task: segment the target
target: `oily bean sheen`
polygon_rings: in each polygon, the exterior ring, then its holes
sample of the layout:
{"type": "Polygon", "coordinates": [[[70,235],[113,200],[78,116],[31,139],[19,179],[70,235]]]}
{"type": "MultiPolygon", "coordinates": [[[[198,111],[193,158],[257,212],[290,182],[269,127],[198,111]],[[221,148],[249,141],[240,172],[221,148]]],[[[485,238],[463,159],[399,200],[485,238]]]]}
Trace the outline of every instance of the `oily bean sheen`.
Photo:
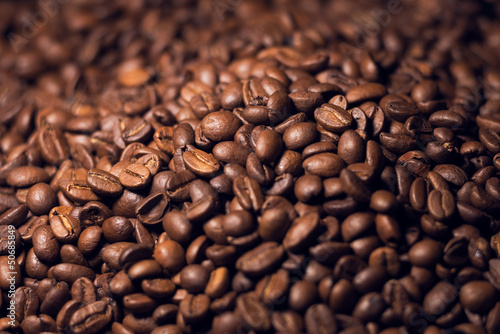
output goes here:
{"type": "Polygon", "coordinates": [[[385,1],[348,0],[166,1],[0,1],[0,333],[147,334],[211,333],[215,334],[306,333],[407,334],[500,333],[500,33],[500,2],[491,0],[385,1]]]}

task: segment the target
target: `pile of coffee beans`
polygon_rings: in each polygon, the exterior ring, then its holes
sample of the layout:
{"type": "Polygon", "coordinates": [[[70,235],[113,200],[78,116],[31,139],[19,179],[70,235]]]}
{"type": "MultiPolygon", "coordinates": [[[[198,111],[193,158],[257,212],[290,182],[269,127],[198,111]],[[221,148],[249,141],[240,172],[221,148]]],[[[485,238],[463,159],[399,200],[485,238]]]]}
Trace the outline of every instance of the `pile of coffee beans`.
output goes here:
{"type": "Polygon", "coordinates": [[[0,170],[0,333],[147,334],[357,333],[500,334],[500,4],[494,0],[389,0],[300,0],[174,0],[42,0],[0,2],[0,170]]]}

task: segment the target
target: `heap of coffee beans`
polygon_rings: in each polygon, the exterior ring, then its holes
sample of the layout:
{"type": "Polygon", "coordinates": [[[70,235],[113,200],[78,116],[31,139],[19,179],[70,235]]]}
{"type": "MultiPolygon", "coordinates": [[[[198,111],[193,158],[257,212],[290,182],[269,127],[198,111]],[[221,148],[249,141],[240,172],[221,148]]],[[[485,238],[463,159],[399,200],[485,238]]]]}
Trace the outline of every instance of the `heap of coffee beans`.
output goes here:
{"type": "Polygon", "coordinates": [[[0,1],[0,181],[0,333],[72,333],[76,334],[281,333],[426,333],[500,334],[500,4],[493,0],[292,1],[204,0],[0,1]]]}

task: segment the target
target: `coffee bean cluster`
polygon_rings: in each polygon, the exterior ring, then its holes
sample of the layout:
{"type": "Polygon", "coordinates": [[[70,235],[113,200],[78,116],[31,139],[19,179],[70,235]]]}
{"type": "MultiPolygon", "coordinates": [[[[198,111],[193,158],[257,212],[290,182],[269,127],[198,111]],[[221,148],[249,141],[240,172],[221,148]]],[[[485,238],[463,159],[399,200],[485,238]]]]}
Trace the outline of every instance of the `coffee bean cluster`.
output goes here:
{"type": "Polygon", "coordinates": [[[383,334],[406,333],[500,334],[500,6],[497,1],[456,0],[428,1],[351,1],[287,0],[265,1],[53,0],[49,1],[0,1],[0,125],[0,333],[142,334],[217,333],[338,333],[383,334]],[[15,262],[9,260],[12,225],[15,229],[15,262]],[[13,300],[16,306],[13,325],[6,310],[13,300]],[[8,298],[13,276],[16,294],[8,298]]]}

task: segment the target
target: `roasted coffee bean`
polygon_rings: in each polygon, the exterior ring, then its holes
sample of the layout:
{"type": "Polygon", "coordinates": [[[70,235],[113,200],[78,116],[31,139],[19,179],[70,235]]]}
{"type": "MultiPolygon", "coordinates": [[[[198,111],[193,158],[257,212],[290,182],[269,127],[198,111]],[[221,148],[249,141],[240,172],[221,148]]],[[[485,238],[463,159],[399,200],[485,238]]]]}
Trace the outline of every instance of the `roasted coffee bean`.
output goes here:
{"type": "Polygon", "coordinates": [[[226,142],[221,142],[215,145],[213,149],[213,154],[214,158],[224,163],[234,163],[242,165],[245,165],[247,158],[250,153],[250,150],[239,144],[235,142],[231,141],[224,141],[226,142]]]}
{"type": "Polygon", "coordinates": [[[119,179],[115,176],[105,171],[97,169],[89,169],[86,180],[89,187],[97,194],[104,196],[117,196],[121,194],[123,190],[123,187],[120,183],[119,179]]]}
{"type": "Polygon", "coordinates": [[[344,163],[342,159],[337,155],[333,153],[321,153],[312,156],[308,158],[303,161],[302,166],[306,172],[315,175],[322,177],[331,177],[339,175],[340,171],[344,168],[344,163]]]}
{"type": "Polygon", "coordinates": [[[431,239],[426,239],[416,243],[410,248],[409,253],[409,261],[414,265],[424,267],[432,267],[441,259],[442,255],[443,249],[442,245],[438,242],[431,239]]]}
{"type": "Polygon", "coordinates": [[[160,222],[164,214],[167,209],[169,204],[169,200],[166,194],[162,192],[158,192],[147,197],[143,199],[137,204],[136,209],[136,216],[142,223],[147,224],[156,224],[160,222]]]}
{"type": "Polygon", "coordinates": [[[42,225],[37,227],[33,233],[32,240],[33,248],[36,255],[39,259],[47,263],[53,263],[57,260],[59,253],[60,245],[53,232],[49,225],[42,225]]]}
{"type": "Polygon", "coordinates": [[[135,163],[127,166],[120,172],[119,176],[119,180],[122,185],[127,188],[135,190],[144,188],[148,185],[151,180],[151,174],[148,168],[139,163],[135,163]]]}
{"type": "Polygon", "coordinates": [[[44,183],[38,183],[30,187],[26,197],[26,205],[29,207],[30,211],[37,215],[43,215],[48,213],[57,203],[57,199],[56,194],[52,188],[48,184],[44,183]]]}
{"type": "Polygon", "coordinates": [[[236,263],[236,268],[246,274],[254,276],[260,276],[267,273],[278,265],[282,260],[284,253],[283,247],[275,242],[266,242],[241,256],[236,263]]]}
{"type": "Polygon", "coordinates": [[[210,301],[209,297],[203,294],[193,295],[188,294],[186,298],[181,301],[179,305],[179,311],[182,316],[186,322],[191,323],[195,323],[200,321],[204,319],[208,314],[210,305],[210,301]]]}
{"type": "Polygon", "coordinates": [[[368,83],[366,84],[360,85],[353,88],[346,94],[347,101],[352,104],[356,104],[368,100],[376,99],[381,97],[385,95],[387,91],[385,87],[379,84],[373,83],[368,83]]]}
{"type": "Polygon", "coordinates": [[[73,284],[78,278],[82,277],[86,277],[92,280],[95,278],[95,272],[91,269],[87,267],[79,265],[67,263],[60,263],[50,268],[48,273],[49,277],[54,277],[59,281],[63,281],[69,284],[73,284]]]}
{"type": "Polygon", "coordinates": [[[69,327],[72,332],[77,333],[96,333],[103,329],[106,325],[112,321],[113,315],[112,307],[105,302],[107,301],[101,300],[88,305],[83,307],[78,310],[72,315],[69,323],[69,327]]]}
{"type": "Polygon", "coordinates": [[[46,125],[39,130],[37,141],[38,145],[41,153],[45,161],[51,164],[57,164],[61,162],[69,157],[69,151],[68,144],[65,137],[63,133],[59,127],[50,125],[46,125]]]}
{"type": "Polygon", "coordinates": [[[351,127],[352,121],[352,116],[344,109],[338,106],[330,104],[323,104],[322,106],[316,109],[314,113],[314,117],[318,123],[320,125],[329,131],[338,132],[343,132],[351,127]]]}
{"type": "Polygon", "coordinates": [[[192,146],[188,145],[185,151],[182,156],[183,160],[186,165],[186,167],[194,173],[201,176],[210,176],[216,173],[220,169],[220,165],[217,159],[211,154],[207,153],[192,146]]]}
{"type": "Polygon", "coordinates": [[[254,330],[259,331],[265,331],[270,330],[271,326],[271,321],[269,317],[268,318],[269,311],[268,307],[261,303],[257,298],[257,297],[251,294],[243,294],[238,297],[236,301],[236,311],[241,317],[245,324],[254,330]]]}
{"type": "Polygon", "coordinates": [[[49,215],[50,221],[50,226],[53,233],[56,238],[61,242],[66,243],[70,243],[76,241],[80,235],[81,231],[81,226],[77,219],[71,216],[71,208],[62,206],[58,206],[60,207],[55,207],[51,210],[49,215]]]}
{"type": "Polygon", "coordinates": [[[306,280],[302,280],[295,283],[290,287],[290,292],[288,298],[288,303],[291,309],[301,312],[305,310],[315,302],[317,298],[317,289],[315,284],[306,280]]]}
{"type": "Polygon", "coordinates": [[[241,123],[237,117],[233,114],[229,112],[225,111],[218,111],[209,114],[202,119],[201,126],[201,130],[204,136],[213,141],[219,141],[230,140],[234,135],[238,129],[240,127],[241,123]]]}
{"type": "Polygon", "coordinates": [[[293,125],[287,128],[283,135],[283,142],[286,148],[290,150],[297,150],[301,148],[305,147],[315,141],[317,136],[317,132],[315,124],[310,122],[300,122],[293,125]]]}
{"type": "Polygon", "coordinates": [[[159,264],[166,270],[170,272],[176,272],[181,269],[185,261],[185,253],[183,248],[175,241],[168,240],[158,244],[154,252],[154,257],[159,264]]]}
{"type": "Polygon", "coordinates": [[[456,208],[455,200],[452,193],[448,191],[441,191],[435,189],[429,193],[427,201],[427,205],[430,215],[435,219],[439,221],[445,221],[450,219],[454,215],[456,208]]]}
{"type": "Polygon", "coordinates": [[[337,323],[334,316],[329,308],[324,304],[314,304],[308,308],[305,314],[304,318],[305,326],[307,333],[319,333],[332,334],[337,332],[337,323]]]}
{"type": "Polygon", "coordinates": [[[371,192],[367,186],[357,177],[355,173],[345,168],[341,170],[339,178],[340,178],[342,189],[346,194],[350,196],[354,199],[359,202],[369,202],[370,200],[371,192]]]}
{"type": "Polygon", "coordinates": [[[130,220],[124,217],[115,216],[107,219],[103,222],[102,229],[103,236],[107,239],[106,240],[112,243],[116,242],[125,241],[129,240],[132,236],[134,232],[134,229],[130,220]]]}

